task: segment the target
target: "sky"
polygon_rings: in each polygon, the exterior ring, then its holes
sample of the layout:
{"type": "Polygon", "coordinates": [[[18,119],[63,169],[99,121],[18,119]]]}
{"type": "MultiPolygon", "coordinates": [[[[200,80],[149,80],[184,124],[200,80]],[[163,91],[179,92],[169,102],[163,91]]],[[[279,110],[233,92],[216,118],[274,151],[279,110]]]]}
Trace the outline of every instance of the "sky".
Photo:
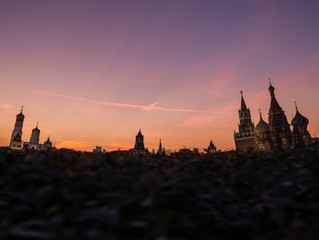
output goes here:
{"type": "Polygon", "coordinates": [[[278,101],[290,122],[295,112],[294,100],[296,101],[300,112],[309,119],[308,129],[311,135],[319,135],[319,0],[292,0],[288,1],[268,0],[129,0],[23,1],[0,1],[0,146],[8,146],[16,117],[23,104],[25,117],[22,140],[29,142],[32,130],[39,121],[41,143],[49,136],[58,148],[63,147],[91,151],[97,145],[109,150],[133,148],[139,128],[144,135],[145,147],[157,150],[160,138],[164,147],[169,150],[177,150],[184,147],[204,149],[208,147],[210,140],[221,150],[235,149],[233,133],[238,130],[238,111],[241,89],[255,125],[259,120],[258,108],[262,111],[265,121],[269,110],[270,100],[268,89],[270,77],[278,101]]]}

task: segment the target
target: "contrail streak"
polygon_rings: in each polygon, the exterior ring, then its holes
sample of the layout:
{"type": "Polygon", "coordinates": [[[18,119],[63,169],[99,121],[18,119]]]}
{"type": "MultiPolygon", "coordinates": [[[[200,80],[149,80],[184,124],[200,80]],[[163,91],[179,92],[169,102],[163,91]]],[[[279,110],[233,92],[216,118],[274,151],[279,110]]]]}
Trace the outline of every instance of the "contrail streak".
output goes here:
{"type": "Polygon", "coordinates": [[[92,99],[77,97],[70,96],[53,93],[46,92],[40,91],[33,91],[39,94],[56,97],[74,100],[81,101],[83,101],[95,104],[109,106],[122,107],[133,108],[137,108],[142,109],[148,111],[153,110],[157,110],[175,112],[190,112],[197,113],[202,112],[204,111],[192,110],[182,109],[168,108],[155,106],[160,102],[156,102],[152,104],[148,105],[138,105],[121,103],[102,101],[100,101],[92,99]]]}

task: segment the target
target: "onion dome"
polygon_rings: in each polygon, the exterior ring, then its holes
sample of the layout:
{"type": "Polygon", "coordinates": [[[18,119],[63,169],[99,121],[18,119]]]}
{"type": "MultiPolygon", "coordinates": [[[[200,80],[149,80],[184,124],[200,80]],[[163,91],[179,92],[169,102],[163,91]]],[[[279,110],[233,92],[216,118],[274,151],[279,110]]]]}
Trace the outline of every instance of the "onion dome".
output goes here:
{"type": "Polygon", "coordinates": [[[260,120],[256,126],[255,129],[256,132],[260,132],[271,131],[271,129],[270,125],[263,120],[262,117],[261,112],[260,114],[260,120]]]}
{"type": "Polygon", "coordinates": [[[274,88],[271,84],[270,82],[270,85],[268,89],[271,94],[274,94],[274,88]]]}
{"type": "Polygon", "coordinates": [[[25,117],[22,112],[23,111],[23,107],[22,105],[21,112],[16,116],[17,120],[23,120],[25,117]]]}
{"type": "Polygon", "coordinates": [[[296,107],[296,114],[294,118],[292,119],[291,124],[294,126],[307,126],[309,122],[309,120],[305,117],[299,113],[297,106],[296,107]]]}
{"type": "Polygon", "coordinates": [[[40,131],[38,127],[38,123],[37,122],[36,128],[33,129],[32,132],[38,132],[39,134],[40,131]]]}

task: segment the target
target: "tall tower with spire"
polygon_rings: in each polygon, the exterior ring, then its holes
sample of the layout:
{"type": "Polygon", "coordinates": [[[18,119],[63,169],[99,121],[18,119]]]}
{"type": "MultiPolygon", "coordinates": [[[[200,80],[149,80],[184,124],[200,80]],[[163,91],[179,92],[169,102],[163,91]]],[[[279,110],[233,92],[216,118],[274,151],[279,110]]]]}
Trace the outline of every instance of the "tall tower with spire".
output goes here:
{"type": "Polygon", "coordinates": [[[38,121],[36,126],[37,127],[33,129],[32,132],[30,140],[30,143],[35,145],[39,144],[40,130],[38,127],[38,121]]]}
{"type": "Polygon", "coordinates": [[[141,129],[140,129],[136,137],[136,140],[134,149],[137,150],[145,150],[144,143],[144,137],[141,132],[141,129]]]}
{"type": "Polygon", "coordinates": [[[24,119],[25,117],[22,112],[23,112],[23,105],[21,108],[21,112],[16,116],[16,120],[15,124],[14,129],[12,132],[12,134],[9,147],[12,149],[17,150],[22,150],[23,146],[22,141],[22,131],[24,119]]]}
{"type": "Polygon", "coordinates": [[[273,139],[274,143],[276,149],[287,148],[291,146],[292,140],[291,131],[290,126],[287,120],[287,118],[284,112],[277,101],[275,97],[274,90],[276,89],[270,84],[270,85],[268,89],[270,93],[271,99],[271,101],[269,111],[269,124],[271,127],[271,138],[273,139]]]}
{"type": "Polygon", "coordinates": [[[146,148],[145,150],[144,141],[144,137],[141,132],[141,128],[136,136],[136,139],[134,148],[129,150],[130,153],[137,154],[146,154],[147,152],[146,148]]]}
{"type": "Polygon", "coordinates": [[[159,148],[157,152],[158,155],[162,155],[165,154],[165,150],[164,152],[162,145],[161,140],[160,138],[159,147],[159,148]]]}
{"type": "Polygon", "coordinates": [[[258,146],[256,143],[255,136],[256,136],[255,132],[254,125],[251,120],[251,118],[250,109],[248,108],[247,107],[243,97],[243,93],[241,90],[241,107],[238,111],[240,123],[238,125],[239,130],[238,132],[234,132],[234,138],[237,152],[246,152],[250,150],[258,150],[258,146]]]}

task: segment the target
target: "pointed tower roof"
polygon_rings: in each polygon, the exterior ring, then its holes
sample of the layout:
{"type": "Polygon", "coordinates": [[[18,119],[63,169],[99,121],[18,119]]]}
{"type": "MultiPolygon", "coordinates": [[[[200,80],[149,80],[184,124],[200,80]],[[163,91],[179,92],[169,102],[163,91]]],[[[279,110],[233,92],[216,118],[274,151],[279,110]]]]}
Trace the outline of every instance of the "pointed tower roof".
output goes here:
{"type": "Polygon", "coordinates": [[[294,118],[292,119],[291,124],[294,126],[307,126],[309,122],[309,120],[305,117],[299,113],[298,108],[296,103],[295,101],[296,113],[296,114],[294,118]]]}
{"type": "Polygon", "coordinates": [[[261,112],[260,113],[260,120],[256,126],[255,129],[256,132],[261,132],[270,131],[271,129],[270,125],[263,120],[261,112]]]}
{"type": "Polygon", "coordinates": [[[243,91],[240,91],[241,95],[241,110],[243,111],[247,110],[247,107],[244,100],[243,95],[243,91]]]}
{"type": "Polygon", "coordinates": [[[162,151],[162,147],[161,140],[160,138],[159,149],[159,151],[162,151]]]}
{"type": "Polygon", "coordinates": [[[50,137],[49,135],[45,143],[50,144],[51,144],[50,137]]]}
{"type": "Polygon", "coordinates": [[[270,85],[268,89],[270,93],[271,96],[270,111],[282,111],[282,109],[277,101],[275,97],[274,90],[275,92],[275,88],[271,85],[271,81],[270,84],[270,85]]]}
{"type": "Polygon", "coordinates": [[[213,143],[211,139],[209,146],[208,145],[208,150],[216,149],[215,145],[213,143]]]}

